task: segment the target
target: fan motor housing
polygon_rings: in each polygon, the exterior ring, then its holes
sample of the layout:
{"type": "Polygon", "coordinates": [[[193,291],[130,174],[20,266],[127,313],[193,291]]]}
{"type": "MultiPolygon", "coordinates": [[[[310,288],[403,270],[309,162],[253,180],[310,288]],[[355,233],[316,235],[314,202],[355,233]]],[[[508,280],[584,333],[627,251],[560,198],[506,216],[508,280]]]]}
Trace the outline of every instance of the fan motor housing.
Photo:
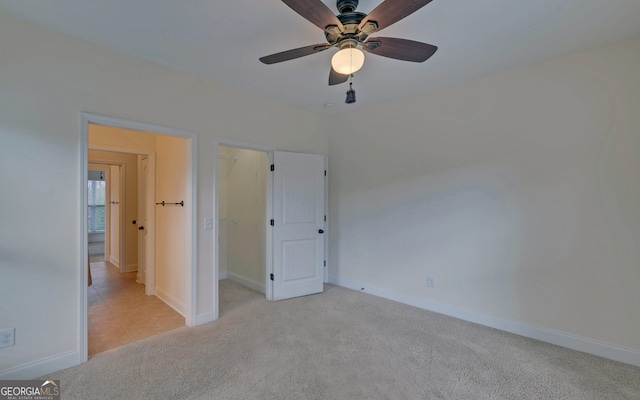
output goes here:
{"type": "Polygon", "coordinates": [[[342,13],[337,16],[337,17],[340,21],[345,27],[345,29],[347,25],[352,25],[352,24],[357,26],[367,15],[363,13],[359,12],[350,12],[346,13],[342,13]]]}
{"type": "Polygon", "coordinates": [[[357,29],[360,23],[367,15],[360,12],[349,12],[347,13],[343,13],[337,16],[344,28],[344,29],[341,33],[337,26],[330,26],[325,29],[325,36],[328,42],[333,45],[347,39],[354,39],[361,43],[365,40],[369,32],[374,31],[376,26],[374,22],[368,22],[362,30],[357,29]]]}
{"type": "Polygon", "coordinates": [[[337,6],[338,11],[342,14],[343,13],[353,12],[357,8],[359,1],[357,0],[338,0],[336,4],[337,6]]]}

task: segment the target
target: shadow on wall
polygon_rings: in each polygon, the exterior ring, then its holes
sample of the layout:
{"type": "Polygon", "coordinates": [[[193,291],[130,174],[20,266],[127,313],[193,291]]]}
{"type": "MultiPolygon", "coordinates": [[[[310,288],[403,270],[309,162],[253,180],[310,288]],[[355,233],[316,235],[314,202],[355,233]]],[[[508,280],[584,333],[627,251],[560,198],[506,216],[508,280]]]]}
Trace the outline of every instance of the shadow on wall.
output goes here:
{"type": "Polygon", "coordinates": [[[340,246],[341,262],[356,267],[368,277],[367,282],[375,286],[418,298],[426,296],[440,302],[473,310],[469,305],[481,298],[484,308],[475,311],[484,311],[487,307],[507,309],[508,314],[517,316],[521,305],[517,271],[525,250],[525,218],[520,202],[513,193],[512,186],[518,180],[513,174],[498,166],[487,166],[483,168],[460,169],[432,176],[426,176],[373,189],[367,192],[352,193],[342,202],[340,216],[340,246]],[[436,277],[438,288],[432,289],[427,287],[427,276],[436,277]],[[353,251],[366,248],[366,252],[353,251]]]}

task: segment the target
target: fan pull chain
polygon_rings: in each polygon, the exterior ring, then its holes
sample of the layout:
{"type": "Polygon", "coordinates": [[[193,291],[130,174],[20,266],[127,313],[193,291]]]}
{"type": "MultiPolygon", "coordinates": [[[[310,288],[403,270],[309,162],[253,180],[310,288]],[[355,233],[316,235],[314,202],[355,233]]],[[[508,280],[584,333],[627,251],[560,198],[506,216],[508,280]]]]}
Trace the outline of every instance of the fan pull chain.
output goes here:
{"type": "Polygon", "coordinates": [[[346,98],[345,103],[348,104],[352,104],[356,102],[356,93],[352,88],[352,82],[353,74],[351,74],[349,78],[349,89],[346,93],[346,98]]]}

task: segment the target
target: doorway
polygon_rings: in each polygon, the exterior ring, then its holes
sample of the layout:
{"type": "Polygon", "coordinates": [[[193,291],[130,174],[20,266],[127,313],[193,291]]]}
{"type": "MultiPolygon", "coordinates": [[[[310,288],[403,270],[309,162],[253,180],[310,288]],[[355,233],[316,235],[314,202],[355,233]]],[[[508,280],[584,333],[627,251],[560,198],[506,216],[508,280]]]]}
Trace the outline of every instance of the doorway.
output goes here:
{"type": "Polygon", "coordinates": [[[213,156],[217,158],[214,188],[215,195],[214,218],[215,235],[214,300],[215,319],[233,306],[225,301],[226,295],[220,292],[230,287],[243,288],[252,293],[259,293],[262,298],[270,296],[271,286],[267,284],[267,276],[271,268],[271,255],[272,233],[267,227],[267,216],[272,205],[272,182],[268,173],[275,149],[271,147],[223,139],[216,139],[213,156]],[[243,199],[243,191],[249,190],[250,195],[243,199]],[[243,246],[242,238],[248,239],[249,243],[243,246]],[[249,251],[249,257],[242,256],[245,250],[249,251]]]}
{"type": "Polygon", "coordinates": [[[218,160],[215,179],[215,249],[216,261],[214,287],[217,292],[215,309],[219,312],[222,301],[219,280],[225,278],[233,280],[264,294],[268,300],[280,300],[322,292],[326,276],[326,247],[325,234],[327,221],[326,198],[326,158],[322,155],[282,152],[261,146],[217,139],[214,154],[218,160]],[[238,249],[231,246],[232,236],[240,232],[240,217],[236,212],[258,215],[242,232],[249,232],[255,240],[240,240],[238,249]],[[233,181],[234,170],[248,169],[243,183],[233,181]],[[247,159],[249,168],[240,166],[240,150],[247,159]],[[236,261],[245,267],[240,277],[236,272],[236,261]],[[239,256],[252,255],[240,261],[233,260],[235,251],[239,256]],[[237,203],[248,203],[250,208],[241,208],[237,203]],[[249,274],[253,274],[254,279],[246,279],[249,274]],[[255,211],[267,209],[264,214],[255,211]],[[255,193],[257,187],[262,193],[255,193]],[[252,227],[253,233],[246,229],[252,227]],[[262,171],[269,171],[264,176],[262,171]],[[257,260],[256,255],[264,260],[257,260]]]}
{"type": "Polygon", "coordinates": [[[108,219],[107,212],[107,191],[109,180],[107,174],[107,170],[103,165],[89,164],[88,180],[88,249],[90,261],[105,261],[106,249],[107,223],[108,219]]]}
{"type": "Polygon", "coordinates": [[[103,181],[89,181],[89,234],[90,268],[92,283],[88,288],[87,304],[88,310],[88,357],[139,339],[158,334],[185,325],[184,317],[155,295],[146,295],[146,286],[139,279],[141,271],[146,271],[145,263],[140,263],[140,254],[145,252],[145,247],[140,248],[139,243],[146,243],[145,214],[146,186],[147,175],[138,171],[140,166],[146,166],[146,156],[133,153],[97,150],[93,149],[96,140],[100,139],[100,134],[90,127],[89,136],[89,168],[104,167],[103,181]],[[105,204],[102,227],[107,251],[101,260],[91,260],[91,232],[92,224],[101,225],[93,220],[92,205],[94,196],[98,201],[97,193],[92,192],[92,184],[97,187],[104,186],[101,202],[105,204]]]}
{"type": "MultiPolygon", "coordinates": [[[[88,235],[89,257],[90,261],[107,261],[118,267],[123,273],[136,269],[136,264],[127,261],[127,236],[131,234],[127,229],[125,221],[127,214],[135,213],[135,209],[127,210],[126,192],[127,184],[136,185],[135,181],[127,182],[127,162],[131,161],[126,154],[110,152],[89,151],[88,210],[88,235]]],[[[129,248],[130,255],[135,255],[137,248],[129,248]]]]}
{"type": "MultiPolygon", "coordinates": [[[[220,146],[218,156],[218,224],[219,228],[218,243],[218,260],[220,279],[226,279],[265,295],[266,291],[266,271],[267,189],[269,154],[263,151],[226,146],[220,146]]],[[[221,312],[224,312],[225,301],[221,299],[221,312]]]]}
{"type": "MultiPolygon", "coordinates": [[[[132,155],[136,161],[131,163],[131,169],[145,158],[148,174],[146,185],[148,195],[146,200],[145,225],[139,225],[137,217],[127,216],[122,226],[135,231],[133,245],[125,244],[125,256],[123,260],[131,266],[139,262],[137,257],[126,258],[127,249],[136,249],[141,226],[146,233],[145,260],[147,266],[144,287],[136,282],[138,274],[137,268],[128,268],[133,279],[126,282],[104,284],[112,287],[134,285],[144,288],[140,302],[154,298],[179,314],[183,325],[195,326],[195,241],[196,235],[195,212],[195,186],[196,166],[195,157],[196,141],[195,134],[177,130],[90,114],[82,113],[81,136],[84,150],[82,160],[84,167],[81,175],[86,179],[90,150],[117,152],[132,155]],[[156,173],[164,178],[156,186],[156,173]]],[[[79,345],[80,363],[88,359],[88,294],[88,268],[80,276],[81,292],[79,319],[81,328],[79,345]]],[[[88,256],[86,239],[82,247],[82,258],[86,264],[88,256]]],[[[131,298],[122,298],[115,301],[131,306],[131,298]]],[[[87,201],[86,187],[83,191],[83,204],[87,201]]],[[[82,215],[86,227],[86,210],[82,215]]],[[[137,202],[129,200],[132,206],[137,202]]],[[[126,192],[136,192],[135,188],[126,192]]]]}

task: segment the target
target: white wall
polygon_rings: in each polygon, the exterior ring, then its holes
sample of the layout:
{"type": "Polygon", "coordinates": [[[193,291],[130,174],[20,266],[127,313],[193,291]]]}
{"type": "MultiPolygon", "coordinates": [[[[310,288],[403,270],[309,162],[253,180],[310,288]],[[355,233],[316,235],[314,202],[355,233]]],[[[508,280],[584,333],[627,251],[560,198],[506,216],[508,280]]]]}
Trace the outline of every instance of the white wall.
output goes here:
{"type": "Polygon", "coordinates": [[[412,99],[335,118],[330,145],[331,275],[332,281],[436,309],[447,310],[453,314],[526,329],[541,328],[545,332],[586,339],[592,344],[635,352],[633,362],[640,363],[640,177],[640,38],[479,79],[412,99]],[[436,277],[436,288],[427,288],[427,275],[436,277]]]}
{"type": "Polygon", "coordinates": [[[174,205],[156,206],[155,213],[155,221],[156,247],[155,258],[156,278],[155,287],[156,295],[162,299],[184,316],[187,308],[189,277],[188,271],[191,267],[191,249],[192,237],[191,230],[192,200],[190,140],[182,138],[157,135],[156,140],[156,185],[155,202],[176,203],[184,201],[184,206],[174,205]]]}
{"type": "MultiPolygon", "coordinates": [[[[0,187],[11,191],[11,196],[0,195],[0,325],[16,328],[16,346],[0,349],[0,377],[30,378],[78,363],[80,359],[78,310],[81,290],[80,272],[87,265],[80,255],[82,202],[81,162],[80,112],[87,112],[194,132],[198,140],[197,160],[198,174],[197,221],[213,216],[214,137],[272,146],[282,150],[328,154],[328,145],[319,117],[209,81],[198,78],[0,14],[0,169],[0,187]],[[56,205],[53,213],[32,193],[43,193],[47,204],[56,205]]],[[[197,248],[197,318],[200,322],[214,319],[213,264],[213,233],[199,228],[195,241],[197,248]]]]}

